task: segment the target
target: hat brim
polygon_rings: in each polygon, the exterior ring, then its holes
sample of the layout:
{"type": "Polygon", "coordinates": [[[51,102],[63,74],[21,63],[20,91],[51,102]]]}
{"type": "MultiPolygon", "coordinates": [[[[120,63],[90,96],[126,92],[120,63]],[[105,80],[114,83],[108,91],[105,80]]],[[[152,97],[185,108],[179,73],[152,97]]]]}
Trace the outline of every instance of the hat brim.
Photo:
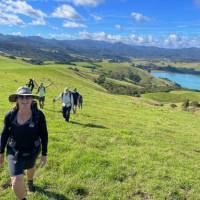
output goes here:
{"type": "MultiPolygon", "coordinates": [[[[9,99],[9,102],[16,102],[17,98],[19,95],[19,94],[11,94],[8,99],[9,99]]],[[[31,94],[20,94],[21,97],[22,96],[30,96],[34,99],[37,99],[38,101],[39,97],[39,96],[31,94]]]]}

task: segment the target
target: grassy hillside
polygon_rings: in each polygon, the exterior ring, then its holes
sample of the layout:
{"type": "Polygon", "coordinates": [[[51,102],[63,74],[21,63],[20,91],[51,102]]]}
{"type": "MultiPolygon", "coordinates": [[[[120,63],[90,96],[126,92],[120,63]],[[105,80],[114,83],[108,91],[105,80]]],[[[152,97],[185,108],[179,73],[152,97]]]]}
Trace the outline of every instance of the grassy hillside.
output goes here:
{"type": "Polygon", "coordinates": [[[108,81],[108,84],[100,84],[104,87],[110,91],[110,92],[120,94],[124,94],[124,93],[120,93],[116,92],[109,88],[114,88],[116,85],[116,80],[118,80],[117,84],[119,88],[124,88],[125,93],[126,94],[132,95],[134,92],[139,93],[149,92],[162,91],[168,91],[176,89],[178,89],[178,87],[173,83],[163,79],[157,78],[153,76],[149,73],[143,70],[136,67],[131,66],[131,64],[126,62],[120,63],[114,63],[105,61],[103,62],[88,63],[84,62],[75,62],[76,67],[72,66],[75,68],[81,71],[82,73],[87,74],[94,77],[97,77],[98,75],[103,73],[108,81]]]}
{"type": "MultiPolygon", "coordinates": [[[[147,199],[164,200],[199,199],[200,193],[199,181],[200,175],[199,167],[200,159],[200,134],[199,113],[194,113],[182,112],[162,107],[156,107],[145,104],[139,104],[128,96],[113,95],[108,93],[89,79],[79,76],[72,70],[65,66],[57,65],[36,66],[25,64],[18,60],[12,61],[0,58],[0,95],[1,99],[0,104],[0,120],[2,123],[5,112],[9,110],[12,105],[8,101],[8,95],[17,90],[15,89],[26,83],[29,78],[34,77],[37,82],[43,81],[46,84],[50,78],[54,84],[47,90],[46,103],[44,111],[47,119],[49,134],[49,145],[48,164],[45,168],[37,170],[35,182],[37,187],[37,192],[29,196],[29,200],[77,200],[81,199],[92,200],[112,200],[147,199]],[[72,115],[71,122],[67,124],[61,117],[60,108],[60,103],[52,104],[52,98],[62,91],[65,86],[76,87],[80,91],[84,98],[84,107],[76,115],[72,115]]],[[[11,200],[15,199],[10,187],[6,187],[9,183],[9,176],[6,163],[3,168],[0,168],[0,200],[11,200]]],[[[195,93],[199,100],[200,96],[195,93]]]]}
{"type": "Polygon", "coordinates": [[[183,102],[188,99],[191,101],[200,101],[200,93],[198,92],[182,91],[173,91],[171,92],[166,93],[164,92],[150,93],[142,95],[145,98],[151,99],[157,101],[164,103],[178,103],[183,102]]]}
{"type": "Polygon", "coordinates": [[[153,60],[151,63],[149,60],[145,60],[135,59],[133,61],[134,64],[139,65],[139,64],[146,65],[155,64],[156,66],[165,67],[169,65],[172,66],[179,68],[185,68],[194,69],[198,71],[200,71],[200,63],[198,62],[175,62],[168,60],[153,60]]]}

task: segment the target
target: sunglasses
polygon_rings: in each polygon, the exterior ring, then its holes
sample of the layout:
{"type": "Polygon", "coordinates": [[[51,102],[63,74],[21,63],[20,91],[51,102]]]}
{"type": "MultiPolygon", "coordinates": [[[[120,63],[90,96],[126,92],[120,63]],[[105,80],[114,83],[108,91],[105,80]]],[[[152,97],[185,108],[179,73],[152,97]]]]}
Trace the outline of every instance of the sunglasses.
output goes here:
{"type": "Polygon", "coordinates": [[[20,99],[29,99],[33,97],[30,95],[18,95],[17,98],[20,99]]]}

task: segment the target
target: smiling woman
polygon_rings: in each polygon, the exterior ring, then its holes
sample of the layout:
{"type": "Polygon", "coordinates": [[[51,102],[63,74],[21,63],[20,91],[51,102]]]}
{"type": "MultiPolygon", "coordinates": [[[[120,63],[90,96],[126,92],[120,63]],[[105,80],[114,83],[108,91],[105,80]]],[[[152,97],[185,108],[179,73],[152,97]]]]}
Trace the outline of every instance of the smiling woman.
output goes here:
{"type": "Polygon", "coordinates": [[[11,177],[12,187],[16,195],[19,200],[23,200],[27,198],[25,198],[26,188],[24,184],[23,179],[24,170],[27,170],[28,188],[29,192],[34,192],[33,178],[35,170],[35,163],[38,156],[42,146],[41,166],[45,166],[46,162],[48,135],[45,117],[43,113],[39,109],[38,111],[37,105],[34,99],[38,99],[38,96],[32,94],[31,90],[27,86],[23,86],[18,89],[16,93],[9,96],[9,102],[16,102],[16,107],[12,110],[5,116],[3,132],[2,133],[0,143],[0,165],[2,165],[4,161],[4,152],[6,144],[7,146],[7,157],[10,175],[11,177]]]}

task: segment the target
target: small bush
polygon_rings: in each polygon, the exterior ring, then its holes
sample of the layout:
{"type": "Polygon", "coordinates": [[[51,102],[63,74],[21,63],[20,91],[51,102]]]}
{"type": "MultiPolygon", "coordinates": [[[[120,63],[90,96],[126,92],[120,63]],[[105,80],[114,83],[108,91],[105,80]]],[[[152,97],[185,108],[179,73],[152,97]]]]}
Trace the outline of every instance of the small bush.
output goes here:
{"type": "Polygon", "coordinates": [[[106,79],[106,78],[105,74],[100,74],[98,78],[97,78],[95,82],[99,84],[101,84],[105,83],[106,79]]]}
{"type": "Polygon", "coordinates": [[[172,108],[176,108],[178,106],[175,104],[170,104],[171,109],[172,108]]]}
{"type": "Polygon", "coordinates": [[[200,105],[198,101],[192,101],[190,104],[190,106],[195,107],[200,107],[200,105]]]}

